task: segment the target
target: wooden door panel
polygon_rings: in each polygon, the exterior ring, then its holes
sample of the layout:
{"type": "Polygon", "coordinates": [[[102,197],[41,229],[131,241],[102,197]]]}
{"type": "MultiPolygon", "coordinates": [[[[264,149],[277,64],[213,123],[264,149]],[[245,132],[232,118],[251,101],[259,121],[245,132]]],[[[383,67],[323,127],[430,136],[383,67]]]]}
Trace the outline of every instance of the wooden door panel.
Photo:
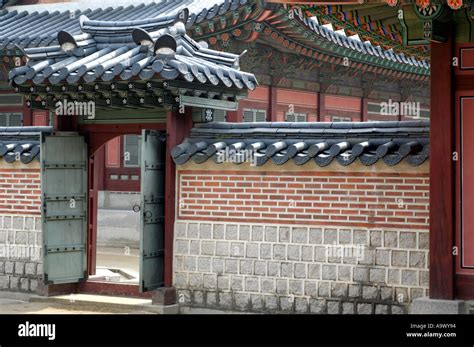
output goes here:
{"type": "Polygon", "coordinates": [[[460,115],[461,117],[461,153],[462,157],[461,170],[461,202],[462,206],[461,215],[462,225],[460,241],[461,245],[461,268],[474,268],[474,148],[472,145],[472,138],[474,135],[474,97],[464,97],[460,99],[461,105],[460,115]]]}
{"type": "Polygon", "coordinates": [[[87,215],[87,146],[83,137],[75,133],[57,133],[42,138],[41,151],[42,183],[42,219],[44,266],[44,277],[45,283],[73,283],[85,279],[87,266],[86,259],[87,215]]]}
{"type": "Polygon", "coordinates": [[[142,198],[141,203],[142,208],[140,229],[140,291],[145,292],[164,286],[164,221],[165,169],[165,139],[162,132],[151,130],[143,130],[142,136],[141,159],[141,194],[142,198]]]}

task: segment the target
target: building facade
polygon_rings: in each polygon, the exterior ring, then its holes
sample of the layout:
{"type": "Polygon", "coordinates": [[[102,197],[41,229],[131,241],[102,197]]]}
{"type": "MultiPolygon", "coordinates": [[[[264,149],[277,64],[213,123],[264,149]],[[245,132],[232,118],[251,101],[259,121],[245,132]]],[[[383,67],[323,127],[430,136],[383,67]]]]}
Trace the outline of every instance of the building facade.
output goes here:
{"type": "MultiPolygon", "coordinates": [[[[173,16],[163,17],[172,40],[151,30],[144,30],[139,19],[143,11],[164,11],[159,5],[144,4],[103,14],[100,9],[92,9],[80,20],[72,19],[68,31],[61,31],[60,25],[31,39],[11,29],[11,36],[2,36],[2,45],[18,45],[30,59],[27,65],[11,70],[8,78],[31,110],[49,111],[54,102],[62,98],[79,101],[94,100],[100,108],[97,117],[56,117],[54,126],[60,131],[77,132],[82,142],[75,153],[89,173],[77,194],[85,199],[78,227],[78,260],[71,285],[49,278],[45,293],[97,290],[106,293],[108,288],[91,285],[86,279],[93,271],[97,221],[95,211],[100,190],[132,190],[133,181],[140,181],[142,232],[145,240],[155,226],[163,233],[153,249],[141,246],[144,291],[158,288],[168,293],[178,290],[175,300],[197,305],[243,310],[342,313],[406,313],[408,303],[427,295],[435,299],[470,299],[472,294],[469,229],[462,224],[469,221],[464,208],[469,206],[468,167],[461,158],[470,152],[461,140],[468,134],[471,87],[469,44],[458,37],[432,44],[431,59],[447,69],[431,73],[431,99],[427,87],[430,66],[423,58],[427,53],[409,46],[416,38],[397,37],[396,26],[389,34],[409,47],[377,45],[377,36],[365,42],[370,21],[348,35],[338,29],[337,15],[255,1],[244,2],[222,1],[214,6],[191,11],[176,7],[173,16]],[[424,118],[430,104],[437,117],[435,130],[431,121],[431,152],[453,164],[444,166],[430,154],[427,124],[397,122],[407,118],[424,118]],[[104,31],[111,25],[130,35],[124,43],[104,31]],[[364,254],[361,259],[347,261],[337,252],[353,249],[364,254]],[[140,155],[130,156],[132,167],[122,163],[128,148],[138,148],[141,141],[140,155]],[[137,20],[133,29],[123,27],[116,17],[137,20]],[[460,52],[460,65],[447,67],[453,60],[453,47],[460,52]],[[252,152],[255,167],[237,163],[252,152]],[[457,89],[456,98],[447,103],[442,93],[457,89]],[[355,122],[380,119],[395,120],[384,124],[355,122]],[[146,194],[151,182],[160,182],[152,196],[146,194]],[[84,68],[74,65],[76,59],[86,59],[84,68]],[[176,53],[171,57],[159,50],[165,47],[176,53]],[[220,150],[223,156],[234,155],[218,165],[220,150]],[[149,60],[142,53],[161,57],[149,60]],[[99,149],[111,139],[115,144],[99,149]],[[447,121],[441,112],[454,116],[447,121]],[[135,134],[135,140],[121,137],[135,134]],[[343,200],[350,195],[356,202],[343,200]],[[149,153],[163,153],[159,158],[149,153]],[[237,62],[243,70],[234,69],[237,62]]],[[[402,3],[402,11],[412,11],[418,5],[402,3]]],[[[50,188],[43,179],[42,191],[44,200],[50,188]]],[[[17,14],[9,10],[0,14],[13,20],[17,14]]],[[[51,156],[49,147],[42,147],[42,158],[51,156]]],[[[122,288],[122,292],[138,295],[138,289],[122,288]]],[[[63,157],[67,169],[76,164],[63,157]]],[[[27,19],[34,23],[37,14],[29,13],[27,19]]],[[[50,231],[43,225],[43,241],[50,231]]],[[[60,244],[59,253],[72,245],[60,244]]],[[[379,29],[388,22],[382,19],[379,29]]]]}

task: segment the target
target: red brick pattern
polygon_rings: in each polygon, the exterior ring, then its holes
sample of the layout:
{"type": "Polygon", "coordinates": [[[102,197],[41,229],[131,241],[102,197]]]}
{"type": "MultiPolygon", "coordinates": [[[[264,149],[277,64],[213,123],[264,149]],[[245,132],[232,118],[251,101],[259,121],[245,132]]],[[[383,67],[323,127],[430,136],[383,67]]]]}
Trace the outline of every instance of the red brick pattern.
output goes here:
{"type": "Polygon", "coordinates": [[[40,169],[25,169],[14,168],[10,169],[0,169],[0,213],[11,214],[41,215],[41,190],[40,169]]]}
{"type": "Polygon", "coordinates": [[[429,173],[395,173],[379,172],[375,173],[333,172],[296,172],[218,171],[184,170],[178,172],[178,218],[185,220],[235,221],[251,223],[266,223],[324,225],[333,225],[358,227],[398,227],[406,229],[429,229],[429,173]]]}

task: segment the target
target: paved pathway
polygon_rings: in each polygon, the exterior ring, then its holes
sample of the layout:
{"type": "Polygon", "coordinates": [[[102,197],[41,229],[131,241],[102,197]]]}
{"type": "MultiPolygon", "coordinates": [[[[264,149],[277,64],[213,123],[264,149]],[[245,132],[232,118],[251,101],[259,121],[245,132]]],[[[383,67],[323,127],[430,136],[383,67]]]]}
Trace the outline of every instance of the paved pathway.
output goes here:
{"type": "MultiPolygon", "coordinates": [[[[135,303],[126,301],[141,300],[141,299],[114,298],[107,300],[105,296],[82,295],[73,295],[54,298],[48,298],[19,293],[5,292],[0,292],[0,314],[125,314],[129,313],[138,314],[157,314],[145,303],[137,303],[137,308],[129,308],[135,303]],[[113,304],[122,301],[124,301],[120,304],[113,304]],[[104,305],[104,298],[107,302],[104,305]],[[98,300],[93,300],[94,296],[98,300]],[[64,300],[66,297],[71,299],[64,300]]],[[[241,312],[234,312],[200,308],[180,307],[180,314],[244,314],[241,312]]],[[[154,311],[160,311],[155,309],[154,311]]]]}

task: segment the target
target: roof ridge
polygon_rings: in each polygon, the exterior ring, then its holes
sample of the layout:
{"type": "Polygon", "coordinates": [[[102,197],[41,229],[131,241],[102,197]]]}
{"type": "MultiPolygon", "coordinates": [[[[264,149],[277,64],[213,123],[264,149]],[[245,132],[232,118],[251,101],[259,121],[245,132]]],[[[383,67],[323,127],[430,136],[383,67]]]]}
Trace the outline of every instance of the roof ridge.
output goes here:
{"type": "Polygon", "coordinates": [[[342,124],[345,128],[332,123],[316,123],[311,127],[307,127],[310,123],[299,123],[302,127],[296,127],[296,123],[288,123],[286,127],[281,123],[231,123],[211,123],[201,124],[192,129],[190,136],[172,150],[172,157],[176,164],[181,165],[191,160],[199,164],[211,159],[218,164],[225,162],[239,164],[250,161],[251,165],[262,166],[270,160],[277,165],[281,165],[291,160],[295,165],[303,165],[312,159],[319,167],[325,167],[335,160],[340,165],[347,166],[359,159],[363,165],[372,165],[381,160],[388,166],[396,165],[405,159],[409,165],[419,166],[429,158],[429,121],[399,121],[397,122],[370,122],[357,127],[355,122],[342,124]]]}

